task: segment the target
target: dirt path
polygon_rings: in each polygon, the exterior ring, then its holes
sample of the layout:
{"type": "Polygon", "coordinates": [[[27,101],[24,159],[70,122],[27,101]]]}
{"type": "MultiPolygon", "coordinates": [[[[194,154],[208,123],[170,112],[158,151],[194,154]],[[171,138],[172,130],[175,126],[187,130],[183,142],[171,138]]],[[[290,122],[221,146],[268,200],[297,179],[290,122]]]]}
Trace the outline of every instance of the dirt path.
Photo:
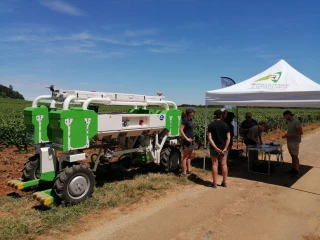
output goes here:
{"type": "MultiPolygon", "coordinates": [[[[79,234],[69,237],[65,236],[62,238],[71,240],[80,239],[93,240],[116,239],[154,239],[199,239],[203,240],[216,239],[260,239],[303,239],[307,240],[320,239],[320,187],[319,183],[320,167],[317,150],[320,142],[320,130],[303,138],[300,155],[302,176],[298,179],[292,179],[286,175],[275,173],[270,176],[251,174],[246,171],[245,165],[236,167],[230,172],[229,185],[227,189],[220,187],[213,189],[201,184],[186,188],[178,192],[173,192],[162,198],[149,203],[143,203],[137,206],[135,210],[128,213],[122,213],[116,212],[112,218],[96,219],[97,223],[86,226],[83,233],[79,228],[79,234]]],[[[285,162],[290,162],[290,157],[284,145],[284,156],[285,162]]],[[[286,164],[287,169],[290,164],[286,164]]]]}

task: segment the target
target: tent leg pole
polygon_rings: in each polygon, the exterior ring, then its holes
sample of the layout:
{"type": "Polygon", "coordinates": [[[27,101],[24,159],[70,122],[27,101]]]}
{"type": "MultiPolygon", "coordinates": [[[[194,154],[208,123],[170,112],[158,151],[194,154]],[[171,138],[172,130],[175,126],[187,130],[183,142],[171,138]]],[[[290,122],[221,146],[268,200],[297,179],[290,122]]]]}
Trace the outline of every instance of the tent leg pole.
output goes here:
{"type": "Polygon", "coordinates": [[[236,111],[237,121],[237,149],[239,149],[239,114],[238,107],[236,107],[236,111]]]}
{"type": "Polygon", "coordinates": [[[203,166],[203,170],[205,170],[206,153],[207,145],[206,139],[207,131],[207,103],[205,106],[205,114],[204,129],[204,151],[203,166]]]}

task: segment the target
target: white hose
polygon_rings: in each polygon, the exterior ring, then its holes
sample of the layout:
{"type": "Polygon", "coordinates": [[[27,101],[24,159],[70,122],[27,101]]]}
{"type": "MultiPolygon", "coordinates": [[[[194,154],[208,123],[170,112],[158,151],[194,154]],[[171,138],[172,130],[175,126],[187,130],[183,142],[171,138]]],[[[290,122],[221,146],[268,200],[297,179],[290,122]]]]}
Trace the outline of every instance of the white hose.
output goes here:
{"type": "Polygon", "coordinates": [[[69,109],[69,105],[71,101],[77,98],[75,95],[71,95],[67,97],[64,101],[63,106],[63,110],[68,110],[69,109]]]}
{"type": "Polygon", "coordinates": [[[100,103],[100,102],[102,103],[107,102],[108,104],[109,105],[111,101],[109,98],[90,98],[86,100],[85,100],[82,106],[83,109],[86,110],[87,110],[88,107],[91,102],[96,102],[100,103]]]}
{"type": "Polygon", "coordinates": [[[39,96],[33,100],[32,106],[33,108],[37,108],[38,102],[41,100],[48,100],[52,99],[52,96],[50,95],[43,95],[39,96]]]}

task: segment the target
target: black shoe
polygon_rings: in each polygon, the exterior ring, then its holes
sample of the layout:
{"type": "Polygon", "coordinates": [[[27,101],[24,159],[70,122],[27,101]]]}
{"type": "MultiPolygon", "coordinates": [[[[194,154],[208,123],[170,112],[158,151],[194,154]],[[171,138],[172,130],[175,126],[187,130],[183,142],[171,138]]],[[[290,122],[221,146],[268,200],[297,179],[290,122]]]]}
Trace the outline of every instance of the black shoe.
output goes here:
{"type": "Polygon", "coordinates": [[[221,185],[223,187],[227,188],[227,183],[226,182],[222,182],[221,185]]]}

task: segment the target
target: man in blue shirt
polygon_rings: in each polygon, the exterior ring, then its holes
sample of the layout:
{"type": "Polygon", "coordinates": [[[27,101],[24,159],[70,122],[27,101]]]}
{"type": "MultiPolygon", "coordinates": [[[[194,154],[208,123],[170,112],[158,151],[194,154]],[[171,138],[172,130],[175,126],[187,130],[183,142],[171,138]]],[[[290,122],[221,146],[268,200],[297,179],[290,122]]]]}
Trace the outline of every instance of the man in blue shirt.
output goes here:
{"type": "Polygon", "coordinates": [[[245,115],[246,120],[243,121],[240,126],[240,133],[243,138],[244,142],[245,142],[246,137],[251,127],[252,127],[259,124],[258,123],[255,119],[252,118],[252,113],[250,112],[246,112],[245,115]]]}

